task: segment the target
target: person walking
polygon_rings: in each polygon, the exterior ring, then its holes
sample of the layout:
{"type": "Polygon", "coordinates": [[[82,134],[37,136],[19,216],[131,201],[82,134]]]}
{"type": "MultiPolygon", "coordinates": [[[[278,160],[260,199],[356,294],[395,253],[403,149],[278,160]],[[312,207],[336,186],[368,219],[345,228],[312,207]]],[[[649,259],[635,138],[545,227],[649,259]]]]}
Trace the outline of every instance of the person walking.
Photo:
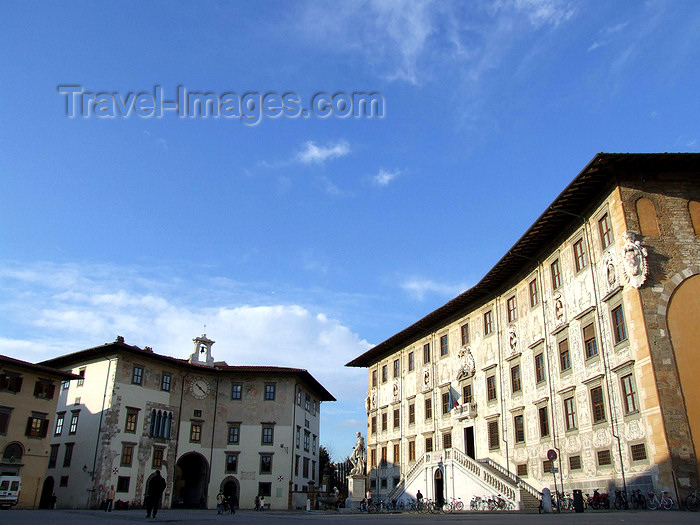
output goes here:
{"type": "Polygon", "coordinates": [[[106,494],[106,500],[105,511],[107,512],[111,512],[115,496],[115,489],[114,485],[111,485],[106,494]]]}
{"type": "Polygon", "coordinates": [[[260,503],[260,498],[257,494],[255,497],[254,509],[255,511],[259,511],[260,503]]]}
{"type": "Polygon", "coordinates": [[[160,471],[156,470],[155,475],[151,480],[148,486],[146,507],[147,513],[147,518],[156,517],[162,495],[166,487],[166,481],[161,475],[160,471]]]}
{"type": "Polygon", "coordinates": [[[264,507],[265,503],[264,502],[264,495],[261,495],[259,501],[259,510],[261,511],[265,510],[264,507]]]}
{"type": "Polygon", "coordinates": [[[216,497],[217,505],[217,514],[222,514],[224,511],[224,505],[225,497],[223,493],[219,492],[216,497]]]}
{"type": "Polygon", "coordinates": [[[229,496],[228,501],[231,511],[231,515],[235,514],[236,507],[238,506],[238,501],[235,492],[229,496]]]}

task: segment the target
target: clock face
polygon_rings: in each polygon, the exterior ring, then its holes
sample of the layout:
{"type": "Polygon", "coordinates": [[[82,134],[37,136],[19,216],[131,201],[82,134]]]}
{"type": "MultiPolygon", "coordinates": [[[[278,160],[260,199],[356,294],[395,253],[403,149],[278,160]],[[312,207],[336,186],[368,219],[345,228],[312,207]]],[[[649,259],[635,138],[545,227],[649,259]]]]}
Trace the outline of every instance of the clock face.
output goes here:
{"type": "Polygon", "coordinates": [[[192,396],[198,399],[203,399],[207,397],[210,393],[211,387],[208,381],[204,378],[196,378],[192,380],[190,388],[192,396]]]}

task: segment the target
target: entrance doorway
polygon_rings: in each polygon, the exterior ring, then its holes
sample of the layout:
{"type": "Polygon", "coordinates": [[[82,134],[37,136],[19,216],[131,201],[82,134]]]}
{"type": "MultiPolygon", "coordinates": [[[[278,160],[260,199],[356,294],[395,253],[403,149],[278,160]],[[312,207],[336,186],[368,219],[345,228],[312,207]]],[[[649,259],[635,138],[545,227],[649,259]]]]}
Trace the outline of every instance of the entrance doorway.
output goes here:
{"type": "Polygon", "coordinates": [[[54,488],[54,479],[51,475],[44,480],[39,506],[40,509],[47,509],[51,508],[51,499],[53,494],[54,488]]]}
{"type": "Polygon", "coordinates": [[[222,481],[221,485],[220,490],[228,500],[230,500],[230,496],[234,494],[234,502],[240,507],[240,485],[237,479],[233,476],[229,476],[222,481]]]}
{"type": "Polygon", "coordinates": [[[444,505],[445,501],[444,494],[444,486],[443,473],[441,468],[437,468],[434,475],[435,500],[440,509],[444,505]]]}
{"type": "Polygon", "coordinates": [[[195,452],[184,454],[177,463],[174,474],[173,501],[173,506],[184,508],[206,508],[207,496],[207,481],[208,466],[207,462],[203,456],[195,452]]]}
{"type": "Polygon", "coordinates": [[[464,427],[464,449],[467,456],[473,459],[476,459],[475,452],[475,444],[474,427],[473,426],[469,427],[464,427]]]}

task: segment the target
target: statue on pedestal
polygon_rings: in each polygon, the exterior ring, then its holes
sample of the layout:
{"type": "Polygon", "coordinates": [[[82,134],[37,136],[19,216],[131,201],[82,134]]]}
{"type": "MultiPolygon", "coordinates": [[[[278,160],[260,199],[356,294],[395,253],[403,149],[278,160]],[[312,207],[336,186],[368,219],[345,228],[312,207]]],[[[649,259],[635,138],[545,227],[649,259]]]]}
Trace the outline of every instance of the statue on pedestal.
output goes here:
{"type": "Polygon", "coordinates": [[[357,433],[357,437],[356,444],[350,459],[354,466],[350,473],[351,476],[359,475],[360,476],[365,476],[365,446],[364,439],[359,431],[357,433]]]}

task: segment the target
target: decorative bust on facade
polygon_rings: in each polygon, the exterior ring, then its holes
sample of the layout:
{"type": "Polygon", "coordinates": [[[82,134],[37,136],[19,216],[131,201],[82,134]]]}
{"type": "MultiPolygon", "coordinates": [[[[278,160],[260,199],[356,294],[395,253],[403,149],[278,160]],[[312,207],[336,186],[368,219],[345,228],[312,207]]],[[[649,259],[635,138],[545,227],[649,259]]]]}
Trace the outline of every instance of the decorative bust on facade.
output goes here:
{"type": "Polygon", "coordinates": [[[646,260],[647,252],[646,248],[642,247],[640,242],[635,239],[635,233],[627,231],[624,234],[625,243],[622,248],[623,258],[623,268],[624,274],[628,282],[635,288],[640,288],[645,281],[648,271],[647,258],[646,260]]]}

